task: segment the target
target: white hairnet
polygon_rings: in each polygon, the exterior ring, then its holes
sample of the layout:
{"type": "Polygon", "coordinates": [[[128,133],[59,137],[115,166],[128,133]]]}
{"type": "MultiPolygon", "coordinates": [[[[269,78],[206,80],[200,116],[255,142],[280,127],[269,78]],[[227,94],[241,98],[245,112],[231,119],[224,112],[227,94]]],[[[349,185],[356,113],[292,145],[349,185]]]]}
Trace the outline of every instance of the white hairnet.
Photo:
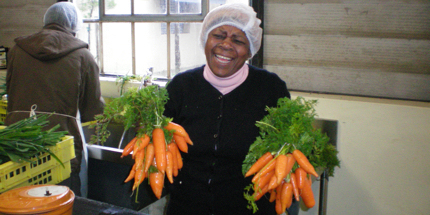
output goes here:
{"type": "Polygon", "coordinates": [[[204,49],[207,40],[208,34],[214,29],[223,25],[230,25],[242,30],[245,34],[250,44],[251,57],[255,55],[260,48],[261,44],[263,30],[260,26],[261,20],[257,18],[256,13],[252,7],[244,4],[236,3],[222,5],[210,11],[204,19],[201,31],[200,38],[200,42],[204,49]]]}
{"type": "Polygon", "coordinates": [[[49,7],[44,16],[44,24],[45,26],[49,24],[54,23],[58,24],[64,27],[72,33],[75,33],[79,31],[83,23],[83,21],[78,9],[77,9],[73,3],[69,2],[58,2],[49,7]]]}

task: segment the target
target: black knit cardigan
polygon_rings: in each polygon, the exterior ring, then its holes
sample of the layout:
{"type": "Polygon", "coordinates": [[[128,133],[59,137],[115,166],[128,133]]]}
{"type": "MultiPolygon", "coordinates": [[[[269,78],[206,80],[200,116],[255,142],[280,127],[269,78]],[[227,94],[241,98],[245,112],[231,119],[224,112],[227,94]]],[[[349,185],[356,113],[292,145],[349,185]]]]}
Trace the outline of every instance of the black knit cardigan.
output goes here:
{"type": "MultiPolygon", "coordinates": [[[[167,86],[169,96],[164,115],[173,118],[173,121],[183,126],[189,134],[195,145],[189,147],[189,153],[182,153],[184,164],[177,177],[174,178],[174,184],[167,186],[170,194],[170,200],[168,206],[168,214],[177,215],[206,214],[233,215],[252,214],[251,210],[247,209],[247,202],[243,196],[245,186],[249,185],[252,177],[244,178],[241,170],[243,161],[251,145],[259,134],[259,130],[255,125],[256,121],[260,120],[267,114],[266,107],[275,107],[278,99],[282,97],[290,98],[290,94],[284,81],[275,74],[249,65],[249,74],[246,80],[239,86],[228,94],[223,95],[203,78],[203,66],[176,75],[167,86]]],[[[275,214],[275,206],[264,197],[258,201],[259,214],[275,214]]]]}

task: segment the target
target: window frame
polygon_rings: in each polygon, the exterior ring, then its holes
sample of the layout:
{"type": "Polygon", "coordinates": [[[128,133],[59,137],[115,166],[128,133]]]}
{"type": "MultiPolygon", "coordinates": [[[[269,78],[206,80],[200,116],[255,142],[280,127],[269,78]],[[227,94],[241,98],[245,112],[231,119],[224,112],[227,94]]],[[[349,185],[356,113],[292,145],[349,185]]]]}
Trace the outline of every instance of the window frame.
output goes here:
{"type": "Polygon", "coordinates": [[[250,6],[253,7],[254,10],[257,14],[257,19],[258,17],[261,21],[260,27],[263,29],[263,32],[261,41],[261,45],[259,51],[255,54],[253,58],[249,60],[249,64],[260,68],[263,68],[264,47],[264,1],[258,0],[250,0],[250,6]]]}
{"type": "Polygon", "coordinates": [[[103,23],[110,22],[110,23],[117,22],[126,22],[131,24],[131,37],[132,63],[132,74],[136,76],[136,52],[135,23],[139,22],[141,23],[146,22],[151,23],[160,22],[164,22],[168,25],[166,27],[167,43],[167,79],[171,79],[171,47],[170,40],[171,36],[170,28],[170,24],[174,22],[180,22],[184,23],[189,22],[202,22],[209,11],[209,0],[201,0],[201,13],[197,14],[170,14],[170,0],[166,0],[166,8],[167,6],[166,14],[134,14],[134,0],[131,0],[131,14],[129,15],[105,14],[105,0],[98,0],[99,4],[99,19],[83,19],[85,24],[97,23],[99,28],[98,41],[98,60],[101,76],[112,76],[112,74],[105,73],[104,67],[103,44],[103,23]]]}

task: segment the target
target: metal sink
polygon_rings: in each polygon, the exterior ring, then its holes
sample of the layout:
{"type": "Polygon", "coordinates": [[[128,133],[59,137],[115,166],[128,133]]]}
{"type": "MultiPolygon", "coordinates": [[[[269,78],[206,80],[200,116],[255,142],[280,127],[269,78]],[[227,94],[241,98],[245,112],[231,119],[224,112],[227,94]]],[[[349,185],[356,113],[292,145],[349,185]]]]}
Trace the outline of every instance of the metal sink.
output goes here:
{"type": "MultiPolygon", "coordinates": [[[[126,183],[123,182],[128,175],[135,161],[129,156],[120,159],[124,146],[135,136],[135,132],[131,129],[124,132],[123,124],[110,123],[107,129],[112,133],[103,145],[87,145],[88,157],[88,198],[118,206],[132,209],[138,211],[154,202],[158,200],[153,193],[148,183],[142,183],[138,190],[132,191],[133,181],[126,183]]],[[[87,144],[93,134],[94,136],[94,129],[90,129],[88,125],[84,125],[83,130],[87,144]]]]}
{"type": "Polygon", "coordinates": [[[338,121],[334,120],[322,119],[316,118],[312,126],[316,129],[321,129],[321,132],[326,134],[329,138],[329,143],[335,146],[336,148],[337,142],[337,137],[338,121]]]}
{"type": "MultiPolygon", "coordinates": [[[[136,134],[132,128],[124,132],[124,125],[117,123],[110,123],[107,128],[111,133],[108,139],[104,143],[90,144],[87,145],[88,157],[99,160],[103,160],[117,163],[122,164],[126,164],[133,165],[134,161],[128,156],[120,159],[120,156],[124,148],[129,141],[134,138],[136,134]]],[[[95,135],[94,129],[89,126],[83,126],[84,135],[87,143],[89,143],[91,136],[95,135]]]]}

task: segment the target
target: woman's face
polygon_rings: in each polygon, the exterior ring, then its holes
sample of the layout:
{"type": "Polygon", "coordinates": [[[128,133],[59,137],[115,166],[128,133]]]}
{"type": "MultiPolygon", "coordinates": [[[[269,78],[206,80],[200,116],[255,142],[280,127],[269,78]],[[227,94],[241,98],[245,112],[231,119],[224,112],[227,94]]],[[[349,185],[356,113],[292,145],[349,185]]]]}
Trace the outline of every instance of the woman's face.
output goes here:
{"type": "Polygon", "coordinates": [[[208,65],[214,74],[219,77],[228,77],[232,75],[238,71],[244,64],[246,60],[250,57],[250,45],[248,40],[244,32],[237,28],[232,26],[227,25],[223,25],[211,31],[208,35],[207,41],[205,47],[205,53],[208,65]]]}

